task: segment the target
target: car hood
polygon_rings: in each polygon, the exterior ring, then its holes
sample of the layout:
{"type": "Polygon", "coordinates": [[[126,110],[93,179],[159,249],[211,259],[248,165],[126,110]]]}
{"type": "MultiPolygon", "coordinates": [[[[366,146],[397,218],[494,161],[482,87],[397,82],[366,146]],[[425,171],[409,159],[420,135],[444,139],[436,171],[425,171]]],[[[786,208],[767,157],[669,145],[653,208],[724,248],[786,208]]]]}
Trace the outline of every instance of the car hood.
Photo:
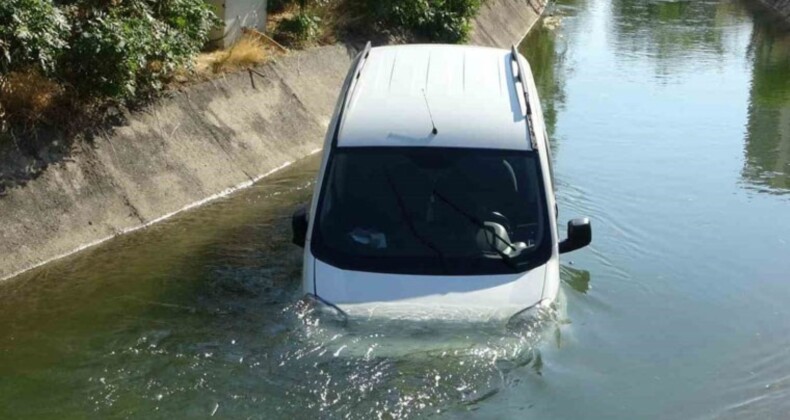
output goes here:
{"type": "Polygon", "coordinates": [[[415,318],[419,319],[439,317],[445,318],[500,318],[509,316],[523,309],[537,304],[542,301],[547,265],[540,266],[523,273],[499,275],[451,276],[388,274],[343,270],[315,259],[314,274],[315,294],[339,307],[351,315],[371,317],[404,318],[415,318]]]}

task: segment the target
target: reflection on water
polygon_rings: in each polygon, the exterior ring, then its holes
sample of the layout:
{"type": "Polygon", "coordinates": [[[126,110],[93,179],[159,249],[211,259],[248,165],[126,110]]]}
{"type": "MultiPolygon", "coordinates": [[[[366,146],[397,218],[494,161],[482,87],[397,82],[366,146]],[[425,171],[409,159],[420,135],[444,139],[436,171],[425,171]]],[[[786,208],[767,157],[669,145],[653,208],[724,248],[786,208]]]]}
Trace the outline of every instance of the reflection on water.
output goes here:
{"type": "Polygon", "coordinates": [[[746,140],[746,158],[743,176],[760,190],[777,193],[790,193],[790,32],[766,27],[754,26],[749,52],[753,63],[746,140]]]}
{"type": "Polygon", "coordinates": [[[659,76],[670,77],[676,74],[681,67],[699,66],[709,60],[718,60],[729,47],[725,38],[729,34],[731,25],[746,21],[745,12],[736,1],[704,0],[680,0],[676,1],[656,0],[613,0],[611,4],[614,45],[618,54],[639,61],[648,58],[655,67],[655,71],[659,76]]]}
{"type": "Polygon", "coordinates": [[[574,290],[580,293],[587,293],[591,287],[591,275],[589,271],[581,269],[577,269],[572,267],[563,265],[561,268],[561,277],[562,281],[574,290]]]}
{"type": "MultiPolygon", "coordinates": [[[[544,118],[549,136],[553,139],[556,131],[557,116],[562,107],[565,100],[564,90],[566,73],[570,71],[569,64],[566,59],[567,45],[567,40],[556,31],[558,25],[563,24],[568,25],[575,21],[563,21],[564,11],[576,2],[566,2],[565,7],[549,7],[548,16],[544,18],[545,21],[536,25],[520,46],[520,52],[528,59],[533,71],[536,85],[540,92],[544,118]],[[546,25],[545,20],[551,23],[546,25]],[[525,48],[528,44],[529,48],[525,48]]],[[[552,151],[556,152],[556,142],[551,142],[552,151]]]]}

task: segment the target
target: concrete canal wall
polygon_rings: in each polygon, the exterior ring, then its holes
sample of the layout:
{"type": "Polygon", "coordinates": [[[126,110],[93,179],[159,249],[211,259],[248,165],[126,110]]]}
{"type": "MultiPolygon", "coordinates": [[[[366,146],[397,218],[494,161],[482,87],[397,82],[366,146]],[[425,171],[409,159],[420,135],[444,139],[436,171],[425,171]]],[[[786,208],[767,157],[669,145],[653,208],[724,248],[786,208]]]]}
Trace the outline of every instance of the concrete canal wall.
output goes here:
{"type": "Polygon", "coordinates": [[[250,184],[262,176],[319,148],[337,95],[351,61],[351,53],[342,46],[331,46],[290,54],[256,70],[261,74],[236,73],[190,87],[158,102],[146,110],[130,116],[125,124],[80,145],[68,160],[51,166],[25,185],[9,189],[0,202],[0,279],[84,247],[154,222],[185,208],[250,184]]]}
{"type": "Polygon", "coordinates": [[[786,23],[790,24],[790,0],[757,0],[762,4],[777,15],[779,18],[783,19],[786,23]]]}
{"type": "Polygon", "coordinates": [[[519,44],[538,20],[543,12],[548,0],[485,0],[479,13],[475,20],[470,38],[470,44],[506,48],[514,44],[519,44]]]}
{"type": "MultiPolygon", "coordinates": [[[[244,187],[292,162],[320,149],[338,92],[354,54],[346,46],[336,45],[291,53],[256,69],[255,73],[240,72],[189,87],[157,102],[146,110],[127,116],[126,122],[110,131],[95,135],[91,142],[80,143],[67,159],[51,165],[35,178],[6,190],[0,200],[0,280],[10,278],[22,272],[122,234],[141,228],[244,187]]],[[[475,22],[471,44],[508,47],[519,42],[540,16],[544,6],[537,0],[488,0],[475,22]]],[[[10,153],[1,158],[0,168],[25,158],[10,153]]]]}

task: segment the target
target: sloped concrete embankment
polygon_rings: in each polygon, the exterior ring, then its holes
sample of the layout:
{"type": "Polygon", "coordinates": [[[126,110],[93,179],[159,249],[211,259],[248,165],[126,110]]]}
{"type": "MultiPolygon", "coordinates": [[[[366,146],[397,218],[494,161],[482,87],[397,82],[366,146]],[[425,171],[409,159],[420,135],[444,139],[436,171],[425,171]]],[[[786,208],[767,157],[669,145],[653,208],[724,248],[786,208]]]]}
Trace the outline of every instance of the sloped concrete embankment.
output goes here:
{"type": "Polygon", "coordinates": [[[130,116],[126,124],[96,138],[73,153],[70,160],[47,168],[40,176],[21,187],[10,189],[0,202],[0,279],[80,248],[145,225],[234,188],[242,187],[284,165],[307,155],[320,147],[337,95],[351,61],[350,52],[340,45],[291,54],[256,70],[260,74],[238,73],[193,86],[159,102],[145,111],[130,116]]]}
{"type": "MultiPolygon", "coordinates": [[[[248,185],[266,175],[319,149],[341,85],[354,54],[343,46],[329,46],[289,54],[275,62],[257,68],[255,73],[241,72],[190,87],[156,103],[145,111],[130,115],[124,124],[79,146],[67,160],[49,167],[40,175],[25,184],[7,190],[0,200],[0,279],[6,279],[24,271],[126,232],[140,228],[248,185]]],[[[539,17],[544,7],[535,0],[488,0],[474,23],[471,44],[506,47],[519,42],[539,17]]]]}
{"type": "Polygon", "coordinates": [[[778,18],[782,19],[785,23],[790,24],[790,0],[757,0],[762,4],[768,9],[773,12],[778,18]]]}
{"type": "Polygon", "coordinates": [[[520,43],[540,17],[544,10],[548,0],[486,0],[483,4],[479,13],[475,20],[473,29],[470,39],[470,44],[506,48],[520,43]]]}

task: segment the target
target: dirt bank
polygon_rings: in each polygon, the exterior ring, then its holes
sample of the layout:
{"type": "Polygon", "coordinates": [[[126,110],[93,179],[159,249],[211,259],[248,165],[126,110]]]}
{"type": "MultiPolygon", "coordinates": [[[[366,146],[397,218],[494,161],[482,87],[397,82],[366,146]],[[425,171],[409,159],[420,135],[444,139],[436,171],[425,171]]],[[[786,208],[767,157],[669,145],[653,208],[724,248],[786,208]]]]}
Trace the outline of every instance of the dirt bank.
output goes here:
{"type": "MultiPolygon", "coordinates": [[[[144,111],[127,116],[124,123],[108,131],[99,130],[90,142],[81,143],[65,157],[54,156],[49,166],[0,194],[0,280],[130,231],[135,230],[248,185],[266,175],[319,149],[339,90],[354,53],[344,46],[337,45],[292,53],[257,69],[255,73],[243,72],[193,86],[159,101],[144,111]]],[[[488,0],[475,22],[471,44],[507,47],[520,41],[542,12],[543,6],[535,0],[488,0]]],[[[0,167],[4,173],[30,159],[21,150],[0,156],[0,167]]]]}

